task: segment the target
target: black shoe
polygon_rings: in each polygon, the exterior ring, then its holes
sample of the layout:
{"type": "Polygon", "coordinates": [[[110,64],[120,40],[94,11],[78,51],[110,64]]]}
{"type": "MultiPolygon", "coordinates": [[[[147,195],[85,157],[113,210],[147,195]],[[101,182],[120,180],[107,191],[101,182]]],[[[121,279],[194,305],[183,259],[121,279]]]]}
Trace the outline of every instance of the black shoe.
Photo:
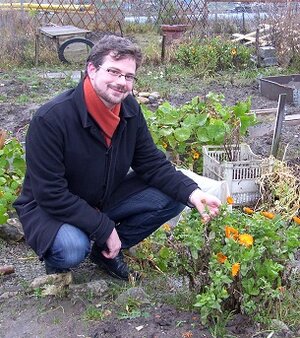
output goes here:
{"type": "Polygon", "coordinates": [[[137,273],[129,269],[128,265],[124,262],[124,257],[121,251],[119,253],[114,259],[109,259],[103,256],[99,248],[95,246],[93,246],[90,256],[91,261],[96,264],[101,268],[105,270],[112,276],[119,279],[128,281],[132,278],[133,279],[137,279],[137,273]]]}
{"type": "Polygon", "coordinates": [[[46,264],[45,263],[45,267],[46,273],[47,275],[54,274],[66,273],[72,270],[68,269],[63,269],[59,268],[51,267],[46,264]]]}

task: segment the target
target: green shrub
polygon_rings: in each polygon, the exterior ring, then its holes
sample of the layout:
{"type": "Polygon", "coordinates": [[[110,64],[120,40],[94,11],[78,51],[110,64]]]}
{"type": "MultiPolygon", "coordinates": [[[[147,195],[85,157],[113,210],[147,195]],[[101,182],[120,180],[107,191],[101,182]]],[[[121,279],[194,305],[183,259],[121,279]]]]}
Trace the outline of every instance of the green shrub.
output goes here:
{"type": "Polygon", "coordinates": [[[12,210],[12,204],[18,195],[20,191],[21,185],[24,177],[25,169],[24,150],[21,143],[15,138],[9,138],[3,143],[4,137],[2,137],[2,142],[0,142],[0,225],[6,222],[10,215],[9,214],[12,210]]]}
{"type": "Polygon", "coordinates": [[[198,75],[210,75],[219,71],[231,69],[244,69],[250,66],[250,56],[251,52],[249,48],[240,44],[238,45],[230,41],[219,39],[221,38],[215,38],[208,40],[208,39],[200,41],[195,39],[181,44],[179,46],[175,51],[175,57],[173,61],[178,63],[185,67],[191,67],[198,75]]]}
{"type": "Polygon", "coordinates": [[[224,96],[210,93],[203,101],[197,96],[189,102],[177,108],[172,106],[167,102],[163,103],[155,112],[150,111],[147,107],[143,107],[143,111],[149,126],[150,131],[155,142],[161,150],[168,151],[172,159],[177,165],[186,167],[191,169],[198,173],[201,173],[202,163],[201,154],[203,145],[212,144],[218,145],[228,143],[238,144],[240,140],[240,136],[245,134],[249,126],[255,124],[255,119],[254,115],[249,114],[251,101],[239,102],[233,107],[227,106],[223,104],[224,96]]]}
{"type": "Polygon", "coordinates": [[[146,241],[146,249],[142,243],[144,257],[150,258],[160,270],[188,277],[191,289],[197,293],[194,306],[199,309],[203,325],[209,322],[216,324],[227,317],[229,313],[240,313],[248,315],[258,321],[264,321],[277,315],[274,311],[274,305],[280,303],[286,288],[287,279],[283,279],[288,262],[299,246],[300,235],[299,218],[286,222],[280,216],[265,212],[255,212],[249,208],[244,208],[244,212],[236,209],[230,212],[227,205],[223,205],[219,215],[209,223],[203,223],[200,218],[198,212],[194,210],[183,218],[176,227],[172,229],[167,223],[151,237],[156,247],[151,256],[145,254],[150,251],[151,238],[146,241]],[[161,239],[165,232],[165,241],[161,239]]]}

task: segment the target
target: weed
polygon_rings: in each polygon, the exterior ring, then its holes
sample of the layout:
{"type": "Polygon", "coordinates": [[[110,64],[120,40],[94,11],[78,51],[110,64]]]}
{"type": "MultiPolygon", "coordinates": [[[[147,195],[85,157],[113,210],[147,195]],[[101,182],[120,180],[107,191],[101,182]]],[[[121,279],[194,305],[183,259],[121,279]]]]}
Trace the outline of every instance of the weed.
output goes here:
{"type": "Polygon", "coordinates": [[[103,320],[104,316],[104,311],[101,309],[96,308],[98,307],[93,306],[89,306],[85,311],[83,315],[84,319],[87,320],[103,320]]]}

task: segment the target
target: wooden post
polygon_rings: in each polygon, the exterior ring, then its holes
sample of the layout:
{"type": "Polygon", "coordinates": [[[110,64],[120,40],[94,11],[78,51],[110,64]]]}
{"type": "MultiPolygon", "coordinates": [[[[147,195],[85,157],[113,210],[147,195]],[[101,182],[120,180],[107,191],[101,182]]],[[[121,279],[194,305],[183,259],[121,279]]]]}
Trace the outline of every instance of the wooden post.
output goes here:
{"type": "Polygon", "coordinates": [[[40,43],[40,33],[37,29],[35,36],[35,66],[38,66],[39,61],[39,57],[40,43]]]}
{"type": "Polygon", "coordinates": [[[277,110],[275,122],[275,126],[274,130],[272,143],[271,150],[271,156],[272,154],[275,158],[277,157],[280,139],[282,127],[285,115],[285,108],[286,94],[280,94],[279,97],[277,110]]]}
{"type": "Polygon", "coordinates": [[[161,57],[161,61],[163,62],[165,61],[166,47],[165,35],[163,35],[162,38],[162,42],[161,57]]]}
{"type": "Polygon", "coordinates": [[[260,68],[261,64],[261,59],[259,47],[259,28],[257,28],[256,31],[255,45],[256,53],[257,63],[257,67],[260,68]]]}

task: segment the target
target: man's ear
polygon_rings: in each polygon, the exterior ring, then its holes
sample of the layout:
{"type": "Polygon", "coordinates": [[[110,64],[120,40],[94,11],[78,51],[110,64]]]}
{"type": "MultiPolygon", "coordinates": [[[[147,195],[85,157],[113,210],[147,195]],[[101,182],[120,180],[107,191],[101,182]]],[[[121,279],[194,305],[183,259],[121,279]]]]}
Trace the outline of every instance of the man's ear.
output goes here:
{"type": "Polygon", "coordinates": [[[97,69],[92,62],[89,62],[87,66],[87,73],[90,79],[93,79],[97,70],[97,69]]]}

